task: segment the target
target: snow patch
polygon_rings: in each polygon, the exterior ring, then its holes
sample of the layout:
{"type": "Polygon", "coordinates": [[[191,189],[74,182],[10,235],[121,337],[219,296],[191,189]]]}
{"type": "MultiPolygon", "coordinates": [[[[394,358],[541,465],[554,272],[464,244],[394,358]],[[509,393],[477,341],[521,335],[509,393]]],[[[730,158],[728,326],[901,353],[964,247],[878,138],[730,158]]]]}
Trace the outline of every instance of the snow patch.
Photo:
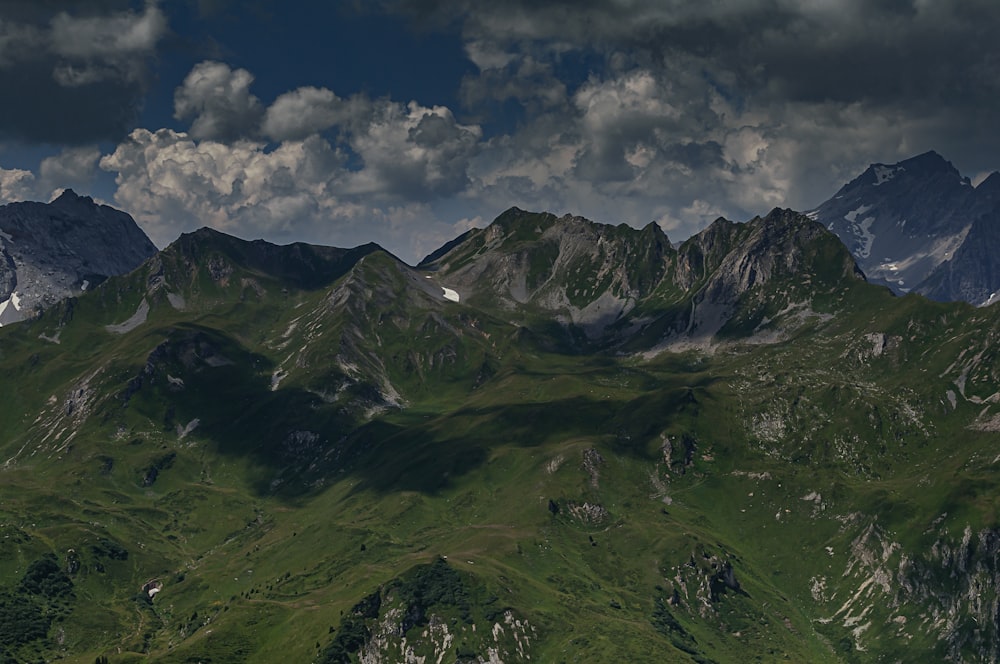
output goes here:
{"type": "Polygon", "coordinates": [[[819,214],[819,210],[813,210],[808,212],[807,213],[806,211],[805,216],[814,221],[818,219],[819,214]]]}
{"type": "Polygon", "coordinates": [[[279,387],[281,382],[284,378],[288,376],[288,372],[280,367],[272,373],[270,388],[271,391],[277,391],[279,387]]]}
{"type": "Polygon", "coordinates": [[[177,428],[178,437],[182,440],[196,429],[200,424],[200,418],[195,418],[182,428],[178,423],[177,428]]]}
{"type": "Polygon", "coordinates": [[[873,207],[870,205],[862,205],[856,209],[851,211],[844,215],[844,219],[852,224],[856,222],[858,216],[865,213],[873,207]]]}
{"type": "Polygon", "coordinates": [[[455,290],[443,287],[442,286],[443,294],[444,298],[449,301],[458,302],[460,301],[460,295],[455,290]]]}
{"type": "Polygon", "coordinates": [[[900,172],[905,170],[905,168],[899,167],[890,167],[882,165],[875,165],[874,169],[876,180],[873,186],[879,186],[892,179],[900,172]]]}
{"type": "Polygon", "coordinates": [[[81,291],[86,291],[90,284],[91,283],[87,280],[83,280],[83,281],[81,285],[81,291]]]}
{"type": "Polygon", "coordinates": [[[12,242],[14,241],[12,236],[4,231],[0,230],[0,238],[3,238],[5,241],[12,242]]]}
{"type": "Polygon", "coordinates": [[[142,592],[146,592],[151,601],[158,593],[162,592],[163,584],[159,579],[152,579],[142,586],[142,592]]]}
{"type": "Polygon", "coordinates": [[[870,229],[875,220],[874,216],[865,217],[859,222],[857,218],[869,211],[873,207],[870,205],[862,205],[856,209],[851,211],[844,215],[844,219],[852,225],[852,229],[859,238],[860,247],[857,251],[857,255],[863,258],[868,258],[875,238],[870,229]]]}
{"type": "Polygon", "coordinates": [[[24,317],[20,308],[20,297],[16,291],[11,294],[10,298],[0,303],[0,327],[21,321],[24,317]]]}

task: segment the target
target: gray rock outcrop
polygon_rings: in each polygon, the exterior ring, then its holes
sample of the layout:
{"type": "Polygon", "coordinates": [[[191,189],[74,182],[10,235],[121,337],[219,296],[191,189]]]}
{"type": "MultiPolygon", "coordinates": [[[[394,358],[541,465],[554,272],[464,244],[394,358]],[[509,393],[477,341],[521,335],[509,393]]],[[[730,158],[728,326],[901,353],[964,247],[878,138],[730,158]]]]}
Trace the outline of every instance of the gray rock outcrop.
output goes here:
{"type": "Polygon", "coordinates": [[[110,276],[127,273],[157,252],[156,248],[130,215],[105,205],[98,205],[89,197],[80,196],[71,190],[67,190],[51,203],[21,202],[0,206],[0,326],[25,319],[60,300],[92,288],[110,276]]]}

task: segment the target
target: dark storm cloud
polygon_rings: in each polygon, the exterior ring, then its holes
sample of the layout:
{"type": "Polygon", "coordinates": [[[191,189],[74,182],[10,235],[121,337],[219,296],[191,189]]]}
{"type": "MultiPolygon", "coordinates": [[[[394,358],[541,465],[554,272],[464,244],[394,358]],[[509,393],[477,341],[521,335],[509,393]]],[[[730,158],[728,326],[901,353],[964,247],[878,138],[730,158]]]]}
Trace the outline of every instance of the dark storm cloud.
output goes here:
{"type": "Polygon", "coordinates": [[[661,64],[677,54],[696,57],[708,69],[726,73],[746,93],[805,101],[866,99],[899,102],[910,99],[959,103],[964,99],[996,101],[999,63],[995,31],[1000,27],[1000,3],[984,0],[816,0],[724,0],[710,3],[652,0],[551,0],[547,2],[500,0],[490,3],[425,0],[400,0],[387,6],[426,22],[458,21],[468,41],[524,51],[558,53],[576,49],[621,54],[639,64],[661,64]]]}
{"type": "Polygon", "coordinates": [[[7,20],[23,23],[44,23],[60,12],[70,9],[75,12],[84,15],[100,15],[130,9],[130,0],[0,0],[0,15],[7,20]]]}
{"type": "Polygon", "coordinates": [[[82,143],[121,137],[134,122],[148,78],[147,62],[167,30],[166,18],[153,1],[142,4],[110,1],[0,0],[0,89],[5,90],[5,103],[0,106],[0,139],[53,143],[82,143]]]}
{"type": "Polygon", "coordinates": [[[13,70],[0,70],[0,89],[18,91],[8,96],[0,107],[0,138],[42,143],[81,143],[120,136],[137,116],[137,103],[142,91],[140,84],[108,81],[97,82],[87,85],[85,89],[60,85],[53,77],[51,67],[46,64],[19,66],[13,70]]]}
{"type": "Polygon", "coordinates": [[[598,190],[609,196],[596,209],[612,209],[623,195],[639,214],[663,215],[666,224],[697,231],[699,209],[739,216],[765,212],[774,203],[802,208],[817,204],[871,161],[890,161],[935,148],[971,174],[996,167],[1000,136],[994,129],[1000,108],[1000,3],[990,0],[721,0],[697,3],[683,0],[497,0],[493,2],[426,0],[386,0],[382,7],[432,29],[460,29],[469,57],[480,71],[463,82],[463,100],[479,114],[488,114],[490,100],[517,99],[528,109],[530,101],[558,88],[544,81],[514,75],[524,61],[560,77],[563,98],[540,110],[537,104],[506,141],[507,156],[492,163],[513,172],[485,178],[496,185],[532,172],[533,183],[562,191],[568,206],[598,190]],[[524,156],[532,152],[550,166],[562,157],[527,140],[531,123],[558,128],[561,142],[575,145],[570,166],[540,174],[524,156]],[[582,76],[566,75],[573,56],[588,63],[582,76]]]}

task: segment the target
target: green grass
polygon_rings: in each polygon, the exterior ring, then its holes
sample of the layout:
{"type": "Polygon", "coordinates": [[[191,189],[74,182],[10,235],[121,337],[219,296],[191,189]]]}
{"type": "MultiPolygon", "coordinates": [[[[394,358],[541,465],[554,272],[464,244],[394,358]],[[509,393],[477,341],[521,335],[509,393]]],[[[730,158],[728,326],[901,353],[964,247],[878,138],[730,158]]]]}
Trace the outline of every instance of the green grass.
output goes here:
{"type": "MultiPolygon", "coordinates": [[[[998,640],[996,629],[976,626],[984,611],[959,600],[977,586],[989,601],[996,597],[997,433],[970,429],[1000,390],[995,312],[888,296],[883,290],[843,278],[842,264],[814,274],[809,284],[785,278],[743,300],[726,334],[735,342],[714,351],[641,357],[618,352],[650,347],[691,303],[665,286],[635,310],[652,321],[625,346],[597,352],[529,305],[513,323],[507,311],[441,302],[416,289],[406,271],[385,254],[305,256],[301,273],[274,276],[272,255],[217,239],[163,255],[164,289],[148,294],[149,273],[134,273],[0,333],[0,446],[0,510],[0,609],[48,623],[12,653],[19,660],[109,661],[334,661],[352,639],[408,614],[407,641],[418,655],[435,655],[431,627],[449,629],[448,659],[482,657],[493,646],[520,662],[510,620],[522,621],[521,644],[532,661],[868,661],[912,658],[914,653],[982,660],[998,640]],[[73,586],[58,598],[17,600],[25,573],[52,555],[73,586]],[[748,334],[807,295],[813,312],[776,344],[741,344],[748,334]],[[126,335],[111,335],[104,326],[131,317],[144,293],[152,307],[147,322],[126,335]],[[922,626],[949,610],[957,616],[953,642],[922,626]],[[875,575],[896,580],[870,589],[842,608],[875,575]],[[151,580],[163,585],[151,602],[141,589],[151,580]],[[866,609],[860,634],[844,621],[866,609]],[[184,295],[185,309],[173,308],[165,292],[184,295]],[[378,612],[358,605],[379,596],[378,612]]],[[[699,288],[748,228],[721,223],[702,244],[681,250],[700,255],[693,288],[699,288]]],[[[841,250],[820,244],[812,258],[829,268],[841,250]]],[[[515,242],[533,243],[537,219],[512,231],[515,242]]]]}

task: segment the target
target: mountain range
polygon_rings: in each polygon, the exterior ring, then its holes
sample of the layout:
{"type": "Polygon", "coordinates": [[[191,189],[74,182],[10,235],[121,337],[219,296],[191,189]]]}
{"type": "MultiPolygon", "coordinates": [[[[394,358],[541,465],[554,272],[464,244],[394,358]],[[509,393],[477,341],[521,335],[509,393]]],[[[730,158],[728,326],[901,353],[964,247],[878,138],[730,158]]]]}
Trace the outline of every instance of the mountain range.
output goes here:
{"type": "Polygon", "coordinates": [[[244,241],[206,228],[183,236],[130,272],[111,276],[0,331],[0,643],[0,661],[135,662],[500,662],[993,661],[1000,657],[1000,525],[997,520],[1000,368],[997,309],[896,294],[865,279],[865,271],[823,220],[780,209],[741,224],[723,219],[676,245],[654,224],[638,229],[510,208],[487,227],[470,231],[411,267],[373,243],[351,249],[244,241]]]}

